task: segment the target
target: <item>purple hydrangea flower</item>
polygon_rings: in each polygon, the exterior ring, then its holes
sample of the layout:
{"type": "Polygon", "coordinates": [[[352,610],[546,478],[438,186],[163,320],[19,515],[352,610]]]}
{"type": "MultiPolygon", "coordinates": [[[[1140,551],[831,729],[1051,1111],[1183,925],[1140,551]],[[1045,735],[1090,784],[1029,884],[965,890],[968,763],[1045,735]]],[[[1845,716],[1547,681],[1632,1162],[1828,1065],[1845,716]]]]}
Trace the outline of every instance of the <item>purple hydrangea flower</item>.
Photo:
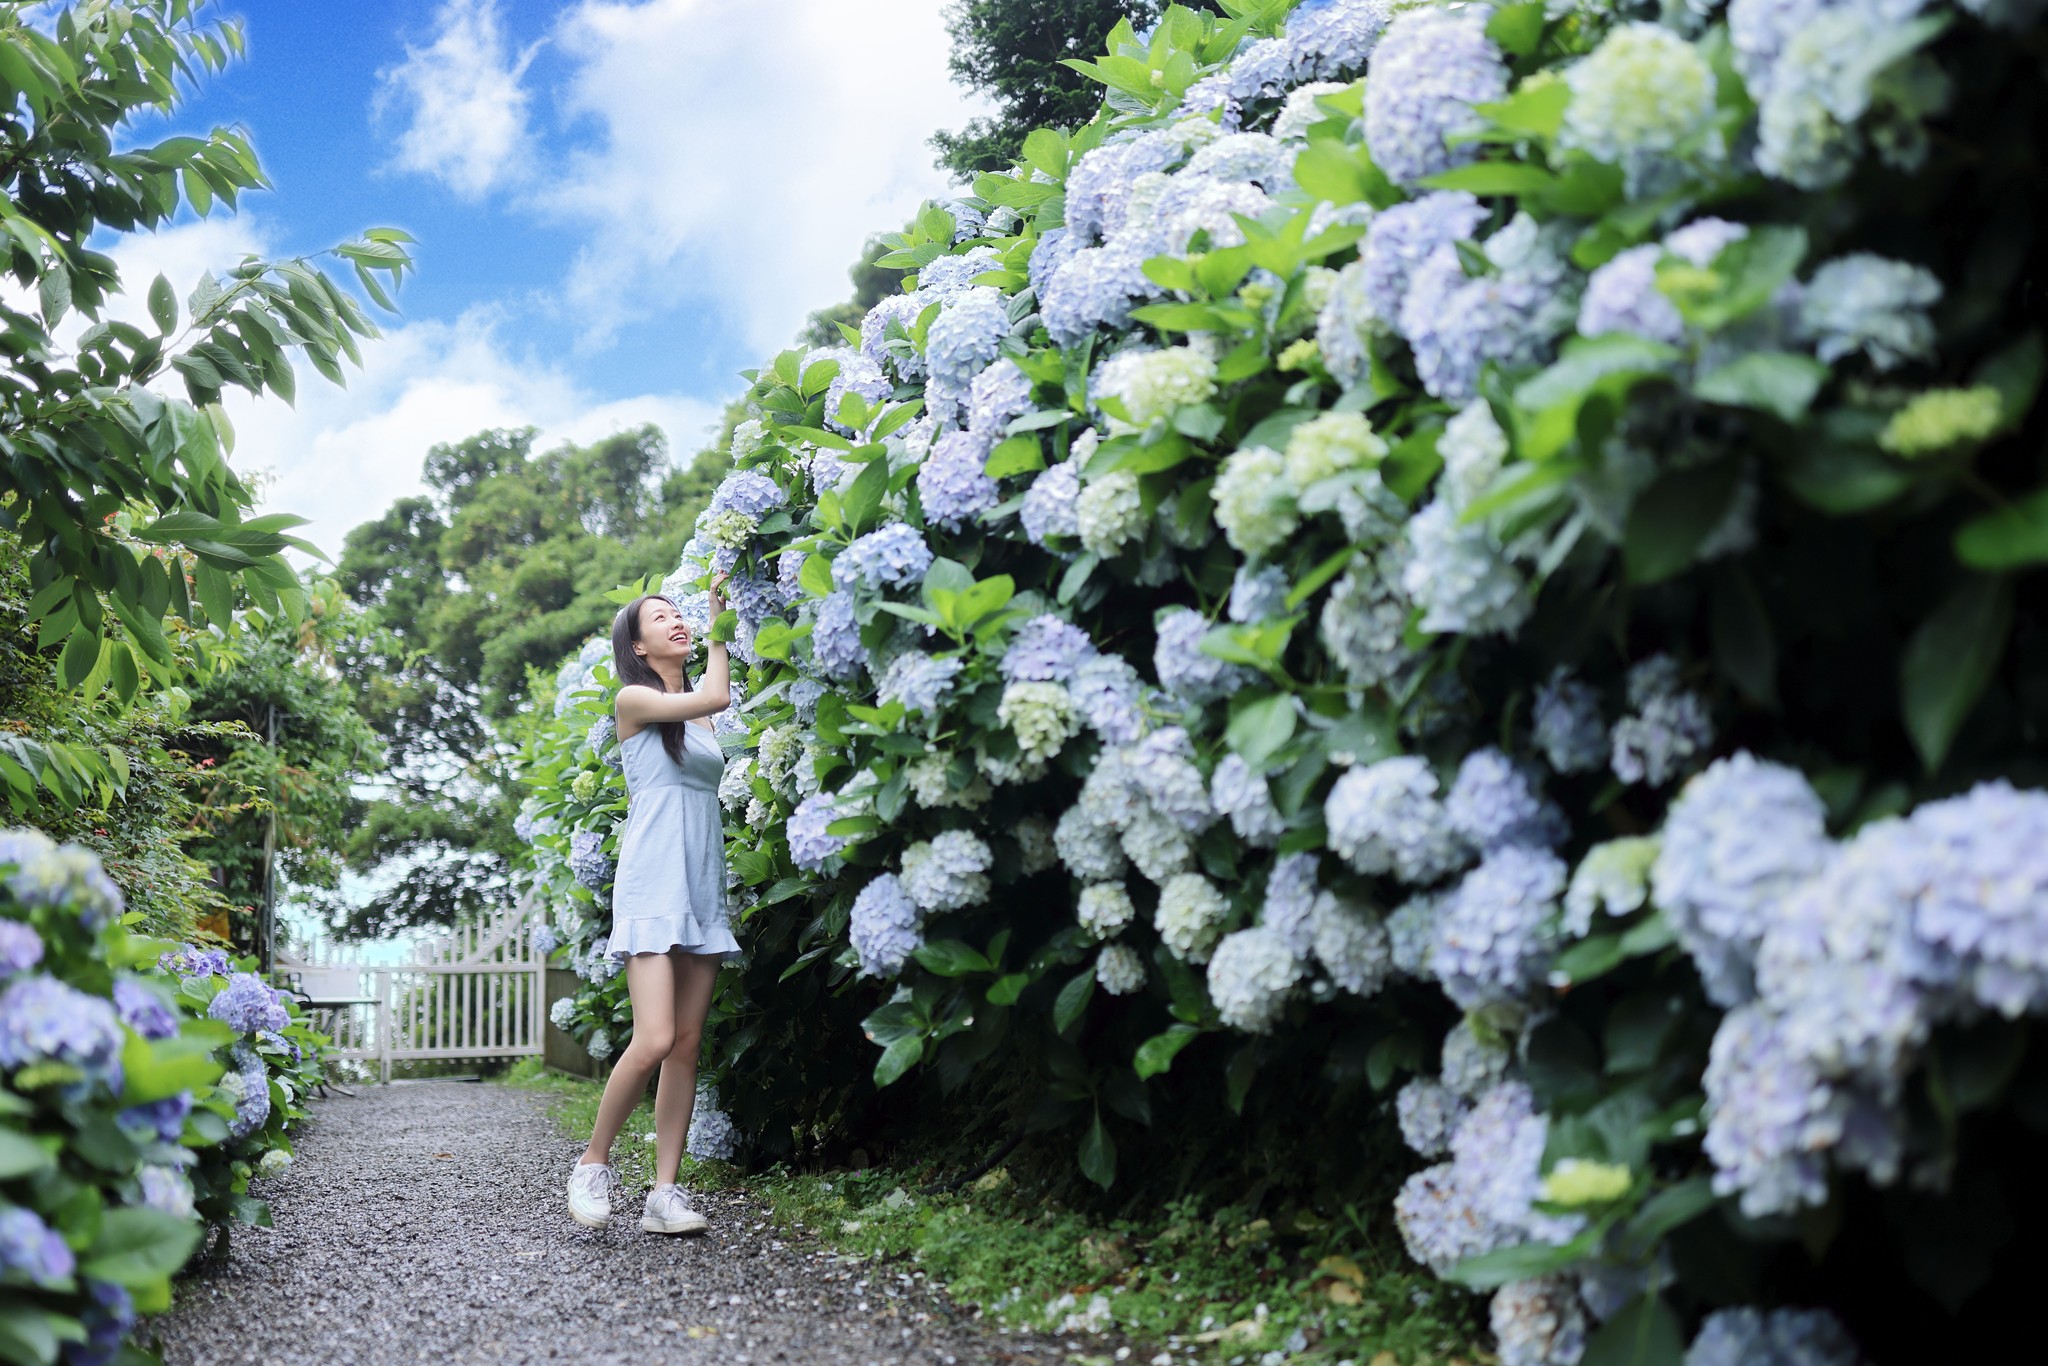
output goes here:
{"type": "Polygon", "coordinates": [[[999,358],[976,376],[969,389],[967,422],[968,430],[987,447],[1003,438],[1008,422],[1033,410],[1033,383],[1011,359],[999,358]]]}
{"type": "Polygon", "coordinates": [[[1391,207],[1375,217],[1360,251],[1364,296],[1373,314],[1390,328],[1397,325],[1410,282],[1418,268],[1441,247],[1471,238],[1487,215],[1476,197],[1465,191],[1437,191],[1391,207]]]}
{"type": "Polygon", "coordinates": [[[120,1058],[124,1036],[119,1016],[110,1002],[78,990],[50,976],[42,974],[18,978],[0,994],[0,1068],[12,1069],[42,1062],[62,1062],[77,1067],[89,1077],[105,1080],[118,1092],[122,1076],[120,1058]]]}
{"type": "Polygon", "coordinates": [[[1475,278],[1468,276],[1455,248],[1441,246],[1416,269],[1402,304],[1398,328],[1413,348],[1418,376],[1432,396],[1462,404],[1476,395],[1480,370],[1489,362],[1511,367],[1534,365],[1547,358],[1553,343],[1575,318],[1570,269],[1532,219],[1523,214],[1484,244],[1493,271],[1475,278]]]}
{"type": "Polygon", "coordinates": [[[938,438],[931,453],[920,466],[915,480],[926,522],[955,531],[958,527],[994,506],[999,500],[998,485],[985,471],[985,456],[968,433],[955,431],[938,438]]]}
{"type": "Polygon", "coordinates": [[[118,886],[106,875],[96,854],[76,844],[57,845],[36,830],[0,831],[0,867],[14,865],[0,880],[24,906],[69,906],[77,912],[86,929],[95,931],[120,916],[126,903],[118,886]]]}
{"type": "Polygon", "coordinates": [[[1203,614],[1182,606],[1164,610],[1156,620],[1155,670],[1162,686],[1185,702],[1204,703],[1219,699],[1250,683],[1255,675],[1244,666],[1228,663],[1205,652],[1200,645],[1210,626],[1203,614]]]}
{"type": "Polygon", "coordinates": [[[159,1040],[176,1036],[180,1030],[177,1013],[156,992],[137,980],[123,977],[114,982],[112,997],[117,1011],[124,1024],[146,1039],[159,1040]]]}
{"type": "Polygon", "coordinates": [[[1030,285],[1035,297],[1042,300],[1051,277],[1061,266],[1085,245],[1082,239],[1065,226],[1050,228],[1042,235],[1030,254],[1027,270],[1030,285]]]}
{"type": "Polygon", "coordinates": [[[788,819],[786,829],[792,861],[801,869],[811,872],[821,871],[829,861],[842,853],[850,842],[847,838],[830,834],[827,828],[840,817],[835,796],[822,792],[812,794],[799,803],[788,819]]]}
{"type": "Polygon", "coordinates": [[[182,943],[159,957],[158,967],[184,978],[203,976],[226,976],[233,970],[227,952],[216,949],[201,949],[189,943],[182,943]]]}
{"type": "Polygon", "coordinates": [[[1069,695],[1082,718],[1108,744],[1127,744],[1141,738],[1148,724],[1141,705],[1143,682],[1134,667],[1122,657],[1114,654],[1092,654],[1078,666],[1069,685],[1069,695]]]}
{"type": "Polygon", "coordinates": [[[1469,1011],[1493,1003],[1522,1000],[1541,985],[1556,942],[1557,909],[1567,881],[1567,866],[1548,850],[1511,846],[1494,850],[1460,882],[1442,904],[1430,967],[1452,1000],[1469,1011]]]}
{"type": "Polygon", "coordinates": [[[948,301],[973,287],[975,277],[993,270],[1001,270],[1001,263],[995,250],[983,244],[964,253],[938,257],[919,272],[920,292],[948,301]]]}
{"type": "Polygon", "coordinates": [[[2048,870],[2048,793],[2016,790],[2003,781],[1981,784],[1963,796],[1923,806],[1910,819],[1922,839],[1924,882],[1913,911],[1913,930],[1980,1005],[2011,1018],[2048,1009],[2048,870]]]}
{"type": "Polygon", "coordinates": [[[1866,1359],[1836,1317],[1825,1309],[1777,1309],[1764,1311],[1744,1307],[1714,1311],[1706,1316],[1684,1359],[1684,1366],[1865,1366],[1866,1359]]]}
{"type": "Polygon", "coordinates": [[[572,873],[580,884],[594,892],[600,891],[613,879],[615,868],[613,861],[603,850],[604,835],[600,831],[586,829],[574,832],[571,837],[568,863],[572,873]]]}
{"type": "Polygon", "coordinates": [[[1028,539],[1034,544],[1043,547],[1050,536],[1074,537],[1079,534],[1078,500],[1080,492],[1080,482],[1075,460],[1053,464],[1035,477],[1019,509],[1019,518],[1028,539]]]}
{"type": "Polygon", "coordinates": [[[1128,325],[1132,305],[1154,296],[1159,288],[1142,272],[1147,253],[1141,248],[1110,246],[1089,248],[1075,253],[1052,274],[1040,296],[1041,317],[1053,341],[1064,348],[1076,345],[1101,325],[1120,329],[1128,325]]]}
{"type": "Polygon", "coordinates": [[[1656,268],[1667,252],[1700,268],[1708,267],[1723,248],[1747,235],[1747,227],[1714,218],[1702,218],[1669,235],[1662,244],[1649,244],[1627,249],[1593,271],[1581,301],[1577,330],[1587,337],[1622,331],[1675,345],[1684,339],[1685,324],[1674,303],[1656,287],[1656,268]]]}
{"type": "Polygon", "coordinates": [[[922,291],[892,295],[880,301],[864,317],[860,326],[862,355],[885,370],[892,370],[901,380],[912,381],[922,378],[925,368],[922,356],[907,344],[899,350],[888,346],[891,325],[899,326],[907,337],[921,313],[935,301],[934,297],[922,291]]]}
{"type": "Polygon", "coordinates": [[[855,539],[834,563],[835,581],[850,587],[857,582],[872,590],[888,587],[907,588],[920,583],[933,561],[933,553],[915,528],[903,523],[890,523],[855,539]]]}
{"type": "Polygon", "coordinates": [[[532,950],[535,955],[544,958],[553,953],[561,944],[560,937],[552,927],[545,923],[534,928],[530,938],[532,950]]]}
{"type": "Polygon", "coordinates": [[[603,716],[594,721],[586,734],[586,742],[606,766],[616,771],[623,771],[623,756],[615,742],[617,733],[616,722],[612,716],[603,716]]]}
{"type": "Polygon", "coordinates": [[[1011,638],[1000,665],[1003,676],[1009,682],[1032,681],[1066,682],[1073,679],[1078,668],[1097,654],[1085,631],[1052,614],[1041,614],[1024,623],[1011,638]]]}
{"type": "Polygon", "coordinates": [[[1562,774],[1593,771],[1608,761],[1609,742],[1596,691],[1561,668],[1538,690],[1533,709],[1533,739],[1554,770],[1562,774]]]}
{"type": "Polygon", "coordinates": [[[254,1033],[261,1030],[281,1030],[289,1025],[289,1016],[278,993],[253,973],[234,973],[229,982],[210,1002],[207,1013],[210,1018],[227,1023],[241,1033],[254,1033]]]}
{"type": "Polygon", "coordinates": [[[1257,566],[1247,563],[1239,566],[1234,578],[1226,613],[1234,623],[1246,624],[1277,616],[1283,611],[1290,586],[1284,573],[1275,566],[1257,566]]]}
{"type": "Polygon", "coordinates": [[[1538,790],[1530,775],[1498,749],[1489,747],[1469,754],[1462,763],[1444,805],[1450,826],[1464,841],[1483,854],[1510,845],[1552,848],[1562,843],[1569,831],[1562,811],[1538,790]]]}
{"type": "Polygon", "coordinates": [[[1481,131],[1485,121],[1471,106],[1501,100],[1507,92],[1507,71],[1494,44],[1486,37],[1487,11],[1411,9],[1392,19],[1371,58],[1364,108],[1366,140],[1377,165],[1394,182],[1407,185],[1476,159],[1477,146],[1449,144],[1450,135],[1481,131]]]}
{"type": "Polygon", "coordinates": [[[854,677],[866,663],[866,655],[862,646],[852,593],[841,588],[828,595],[820,602],[811,639],[813,661],[819,673],[828,679],[843,681],[854,677]]]}
{"type": "Polygon", "coordinates": [[[32,927],[17,921],[0,919],[0,976],[8,976],[25,971],[42,961],[45,949],[41,938],[32,927]]]}
{"type": "Polygon", "coordinates": [[[76,1268],[75,1257],[62,1236],[52,1229],[34,1211],[18,1207],[0,1210],[0,1270],[18,1273],[33,1284],[48,1285],[71,1276],[76,1268]]]}
{"type": "Polygon", "coordinates": [[[268,1067],[256,1049],[246,1044],[236,1044],[230,1053],[231,1069],[220,1083],[234,1101],[235,1115],[230,1124],[230,1137],[238,1140],[263,1127],[271,1113],[268,1067]]]}
{"type": "Polygon", "coordinates": [[[1206,783],[1194,760],[1194,748],[1187,731],[1178,725],[1155,730],[1127,748],[1123,758],[1125,780],[1141,791],[1153,810],[1186,832],[1198,833],[1215,822],[1217,813],[1211,805],[1206,783]]]}
{"type": "Polygon", "coordinates": [[[737,511],[757,520],[784,506],[788,495],[768,476],[752,470],[736,470],[726,476],[714,493],[707,507],[707,515],[728,511],[737,511]]]}
{"type": "Polygon", "coordinates": [[[119,1112],[117,1119],[125,1127],[139,1134],[152,1135],[163,1142],[177,1142],[182,1134],[185,1120],[192,1108],[192,1097],[190,1091],[181,1091],[175,1095],[161,1100],[130,1107],[119,1112]]]}
{"type": "Polygon", "coordinates": [[[884,872],[873,879],[858,893],[851,908],[849,936],[861,963],[861,975],[895,976],[922,942],[922,913],[904,890],[896,874],[884,872]]]}
{"type": "Polygon", "coordinates": [[[1211,802],[1216,813],[1227,818],[1238,837],[1254,847],[1273,847],[1285,829],[1285,822],[1273,802],[1265,776],[1233,752],[1220,759],[1211,777],[1211,802]]]}
{"type": "Polygon", "coordinates": [[[835,429],[851,434],[857,430],[842,419],[843,398],[850,392],[860,395],[872,407],[891,397],[893,387],[879,362],[846,346],[831,349],[839,361],[840,369],[826,390],[825,418],[835,429]]]}

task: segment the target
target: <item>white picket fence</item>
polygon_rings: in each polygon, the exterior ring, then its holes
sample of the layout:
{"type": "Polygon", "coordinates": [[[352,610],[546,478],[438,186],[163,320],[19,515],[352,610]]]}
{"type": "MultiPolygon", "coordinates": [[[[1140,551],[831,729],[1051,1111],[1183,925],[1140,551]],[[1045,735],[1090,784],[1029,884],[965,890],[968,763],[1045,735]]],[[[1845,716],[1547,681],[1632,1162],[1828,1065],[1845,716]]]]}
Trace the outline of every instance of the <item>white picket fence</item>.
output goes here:
{"type": "Polygon", "coordinates": [[[533,950],[531,933],[541,922],[524,904],[494,913],[489,920],[419,944],[404,958],[394,963],[364,962],[359,947],[316,942],[296,952],[281,949],[275,962],[280,981],[310,997],[317,1027],[332,1036],[336,1058],[378,1063],[381,1081],[389,1082],[392,1064],[402,1061],[484,1059],[542,1054],[545,1024],[545,959],[533,950]]]}

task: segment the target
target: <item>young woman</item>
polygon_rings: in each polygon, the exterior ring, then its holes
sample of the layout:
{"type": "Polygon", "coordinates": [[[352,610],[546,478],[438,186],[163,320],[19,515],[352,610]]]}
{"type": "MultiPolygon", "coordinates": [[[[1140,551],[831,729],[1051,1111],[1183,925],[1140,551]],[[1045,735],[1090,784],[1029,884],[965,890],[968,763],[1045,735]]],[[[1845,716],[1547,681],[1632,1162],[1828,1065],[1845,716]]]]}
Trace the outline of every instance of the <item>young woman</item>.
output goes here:
{"type": "MultiPolygon", "coordinates": [[[[620,611],[613,624],[614,669],[621,683],[615,702],[618,739],[630,800],[613,893],[614,926],[606,952],[624,960],[633,1017],[633,1037],[618,1058],[603,1094],[592,1138],[567,1182],[571,1218],[588,1227],[602,1227],[610,1217],[610,1147],[656,1071],[656,1179],[640,1222],[645,1231],[670,1234],[700,1232],[707,1226],[675,1183],[692,1115],[701,1034],[719,965],[740,951],[729,926],[718,786],[725,762],[708,718],[729,706],[729,662],[724,644],[712,640],[699,687],[692,689],[683,669],[693,646],[690,630],[673,604],[661,596],[642,596],[620,611]]],[[[723,610],[721,574],[711,584],[712,617],[723,610]]]]}

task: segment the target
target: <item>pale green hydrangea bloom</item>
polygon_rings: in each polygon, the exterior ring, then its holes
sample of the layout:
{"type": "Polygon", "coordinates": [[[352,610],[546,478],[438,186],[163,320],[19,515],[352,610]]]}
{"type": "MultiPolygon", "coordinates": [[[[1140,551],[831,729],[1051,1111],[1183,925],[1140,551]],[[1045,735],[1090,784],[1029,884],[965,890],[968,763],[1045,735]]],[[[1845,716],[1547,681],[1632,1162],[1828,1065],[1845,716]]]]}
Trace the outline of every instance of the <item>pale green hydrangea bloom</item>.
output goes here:
{"type": "Polygon", "coordinates": [[[1088,885],[1082,891],[1077,902],[1077,919],[1082,927],[1097,938],[1110,938],[1135,919],[1135,906],[1122,882],[1101,882],[1088,885]]]}
{"type": "Polygon", "coordinates": [[[1095,371],[1090,389],[1096,400],[1113,399],[1123,409],[1122,417],[1107,409],[1111,434],[1144,430],[1156,420],[1168,418],[1178,409],[1204,402],[1216,392],[1216,363],[1210,355],[1193,347],[1182,346],[1147,352],[1127,352],[1108,359],[1095,371]]]}
{"type": "Polygon", "coordinates": [[[1285,457],[1268,447],[1256,446],[1236,450],[1225,461],[1210,491],[1216,506],[1216,520],[1233,547],[1247,555],[1260,556],[1285,542],[1300,524],[1293,485],[1288,480],[1285,457]]]}
{"type": "Polygon", "coordinates": [[[1142,535],[1146,522],[1136,474],[1118,469],[1083,486],[1076,505],[1080,536],[1084,549],[1099,556],[1114,557],[1128,541],[1142,535]]]}
{"type": "Polygon", "coordinates": [[[1651,872],[1662,844],[1656,836],[1621,838],[1598,844],[1587,852],[1573,875],[1564,899],[1563,925],[1568,934],[1581,937],[1590,931],[1597,911],[1612,916],[1625,916],[1641,908],[1647,902],[1651,872]]]}
{"type": "Polygon", "coordinates": [[[1294,427],[1285,450],[1287,478],[1296,490],[1303,490],[1321,480],[1354,468],[1375,465],[1387,455],[1388,445],[1362,414],[1350,412],[1329,412],[1294,427]]]}
{"type": "Polygon", "coordinates": [[[739,509],[728,509],[708,517],[703,524],[703,534],[714,543],[724,548],[735,549],[744,547],[758,528],[757,519],[739,509]]]}
{"type": "Polygon", "coordinates": [[[1061,683],[1048,681],[1024,681],[1008,684],[998,705],[998,720],[1015,734],[1018,745],[1027,760],[1046,761],[1056,756],[1068,740],[1078,733],[1080,723],[1070,695],[1061,683]]]}
{"type": "Polygon", "coordinates": [[[1154,924],[1170,952],[1185,962],[1203,963],[1208,960],[1221,934],[1229,909],[1227,899],[1210,881],[1198,873],[1184,872],[1169,877],[1162,885],[1154,924]]]}
{"type": "Polygon", "coordinates": [[[1624,169],[1632,185],[1638,184],[1662,161],[1691,154],[1719,157],[1722,149],[1714,129],[1715,79],[1706,57],[1679,35],[1655,23],[1637,22],[1615,27],[1594,51],[1571,68],[1565,77],[1573,94],[1566,111],[1559,141],[1624,169]]]}
{"type": "Polygon", "coordinates": [[[1880,447],[1899,456],[1914,457],[1939,453],[1964,444],[1983,441],[1996,431],[2003,415],[1999,391],[1987,385],[1970,388],[1949,388],[1932,390],[1918,396],[1893,416],[1879,438],[1880,447]]]}

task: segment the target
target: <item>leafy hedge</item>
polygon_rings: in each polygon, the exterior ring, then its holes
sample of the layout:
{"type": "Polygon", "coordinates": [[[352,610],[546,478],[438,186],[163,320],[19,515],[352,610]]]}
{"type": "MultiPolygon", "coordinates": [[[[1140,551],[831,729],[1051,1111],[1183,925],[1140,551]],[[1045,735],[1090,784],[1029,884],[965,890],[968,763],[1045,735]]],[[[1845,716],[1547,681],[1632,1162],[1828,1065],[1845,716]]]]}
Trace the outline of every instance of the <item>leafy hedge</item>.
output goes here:
{"type": "Polygon", "coordinates": [[[291,1161],[287,1131],[305,1113],[299,1100],[321,1076],[321,1038],[295,1019],[283,999],[252,973],[237,971],[224,952],[141,938],[126,927],[138,918],[89,852],[25,830],[0,831],[0,1154],[0,1358],[26,1362],[107,1362],[119,1355],[139,1313],[159,1312],[170,1303],[170,1280],[213,1229],[221,1251],[233,1221],[269,1223],[268,1210],[246,1192],[252,1175],[276,1173],[291,1161]]]}
{"type": "MultiPolygon", "coordinates": [[[[1032,135],[1021,165],[923,213],[880,263],[916,271],[834,349],[785,352],[754,375],[734,463],[669,588],[691,605],[709,570],[728,570],[749,744],[723,785],[748,966],[723,978],[716,1057],[735,1121],[769,1155],[813,1140],[869,1103],[846,1067],[856,1019],[880,1084],[971,1090],[1073,1139],[1080,1170],[1101,1186],[1232,1121],[1361,1162],[1351,1120],[1368,1088],[1421,1159],[1392,1203],[1412,1255],[1491,1298],[1503,1362],[1857,1360],[1862,1341],[1929,1344],[2024,1312],[2006,1243],[2048,1199],[2025,1154],[2048,1121],[2048,1071],[2027,1027],[2048,1000],[2048,798],[2041,790],[2048,498],[2038,457],[2040,243],[2024,205],[2044,124],[2040,4],[1773,0],[1677,6],[1307,4],[1171,11],[1082,68],[1109,87],[1095,122],[1032,135]]],[[[583,962],[600,922],[618,788],[602,770],[607,737],[563,725],[535,745],[542,879],[583,962]]],[[[602,710],[602,641],[564,668],[559,706],[602,710]]],[[[575,1019],[615,1024],[616,999],[591,991],[575,1019]]]]}

